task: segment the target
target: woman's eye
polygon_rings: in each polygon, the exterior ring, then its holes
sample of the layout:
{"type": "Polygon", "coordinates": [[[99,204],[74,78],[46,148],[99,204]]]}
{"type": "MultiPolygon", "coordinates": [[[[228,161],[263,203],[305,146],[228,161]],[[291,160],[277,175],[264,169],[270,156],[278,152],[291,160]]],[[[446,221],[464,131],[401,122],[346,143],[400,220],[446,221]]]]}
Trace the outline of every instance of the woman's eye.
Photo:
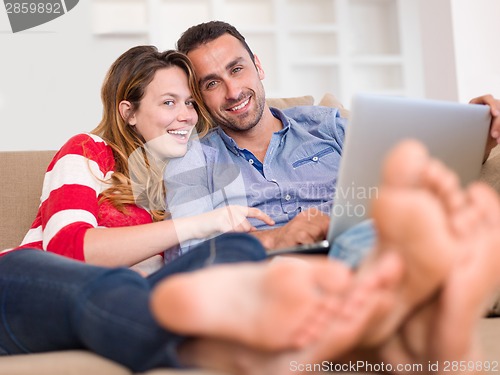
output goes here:
{"type": "Polygon", "coordinates": [[[188,101],[184,104],[186,104],[186,106],[190,106],[191,107],[195,106],[195,102],[193,101],[188,101]]]}
{"type": "Polygon", "coordinates": [[[172,100],[166,100],[164,103],[165,105],[170,106],[174,105],[174,101],[172,100]]]}

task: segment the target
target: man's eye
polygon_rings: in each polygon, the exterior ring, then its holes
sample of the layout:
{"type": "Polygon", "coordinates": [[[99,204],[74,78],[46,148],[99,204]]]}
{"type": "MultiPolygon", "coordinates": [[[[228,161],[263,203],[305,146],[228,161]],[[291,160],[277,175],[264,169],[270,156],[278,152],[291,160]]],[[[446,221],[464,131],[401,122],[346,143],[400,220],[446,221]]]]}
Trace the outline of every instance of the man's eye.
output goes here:
{"type": "Polygon", "coordinates": [[[241,67],[237,67],[233,69],[233,73],[237,73],[241,71],[243,69],[241,67]]]}
{"type": "Polygon", "coordinates": [[[206,89],[210,89],[215,87],[216,85],[216,81],[211,81],[206,84],[206,89]]]}

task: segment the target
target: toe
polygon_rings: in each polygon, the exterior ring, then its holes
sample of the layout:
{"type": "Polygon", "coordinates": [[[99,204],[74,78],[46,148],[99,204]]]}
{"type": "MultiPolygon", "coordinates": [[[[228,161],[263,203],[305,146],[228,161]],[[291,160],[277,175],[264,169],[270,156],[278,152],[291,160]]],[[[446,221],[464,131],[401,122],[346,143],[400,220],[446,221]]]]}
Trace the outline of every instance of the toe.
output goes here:
{"type": "Polygon", "coordinates": [[[465,197],[461,189],[460,182],[458,176],[443,164],[441,161],[433,159],[428,164],[423,173],[422,180],[422,185],[428,189],[428,190],[436,195],[443,204],[445,209],[449,212],[453,212],[461,208],[464,203],[465,197]]]}
{"type": "Polygon", "coordinates": [[[406,140],[395,146],[386,158],[383,170],[383,182],[390,185],[397,186],[414,186],[419,184],[420,176],[424,167],[428,160],[428,153],[422,144],[414,140],[406,140]]]}
{"type": "Polygon", "coordinates": [[[469,187],[468,192],[471,201],[478,209],[480,217],[485,225],[498,227],[500,224],[500,201],[496,192],[484,183],[474,183],[469,187]]]}
{"type": "Polygon", "coordinates": [[[344,293],[348,288],[352,281],[352,271],[343,263],[330,259],[329,259],[317,266],[314,272],[314,280],[318,288],[322,290],[324,294],[333,295],[337,295],[340,293],[344,293]]]}

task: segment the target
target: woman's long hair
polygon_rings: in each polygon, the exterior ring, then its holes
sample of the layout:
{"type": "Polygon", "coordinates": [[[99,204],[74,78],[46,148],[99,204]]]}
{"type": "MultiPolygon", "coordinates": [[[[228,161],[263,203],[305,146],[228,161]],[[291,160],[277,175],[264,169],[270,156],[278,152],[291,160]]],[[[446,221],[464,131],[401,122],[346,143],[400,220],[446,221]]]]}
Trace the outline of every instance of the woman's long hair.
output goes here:
{"type": "Polygon", "coordinates": [[[153,216],[153,220],[158,221],[167,217],[163,171],[165,164],[158,161],[147,150],[144,139],[122,117],[119,110],[119,103],[125,100],[132,104],[132,111],[138,110],[146,89],[159,69],[174,67],[179,67],[187,74],[189,88],[193,97],[198,115],[198,122],[195,126],[199,136],[204,136],[211,125],[210,117],[203,103],[191,63],[184,54],[171,50],[160,53],[154,46],[138,46],[130,49],[120,56],[113,64],[107,74],[102,87],[101,94],[103,105],[103,114],[101,122],[92,132],[104,139],[113,150],[115,161],[115,169],[110,182],[111,186],[102,193],[101,200],[109,200],[113,206],[125,213],[127,204],[136,204],[149,210],[153,216]]]}

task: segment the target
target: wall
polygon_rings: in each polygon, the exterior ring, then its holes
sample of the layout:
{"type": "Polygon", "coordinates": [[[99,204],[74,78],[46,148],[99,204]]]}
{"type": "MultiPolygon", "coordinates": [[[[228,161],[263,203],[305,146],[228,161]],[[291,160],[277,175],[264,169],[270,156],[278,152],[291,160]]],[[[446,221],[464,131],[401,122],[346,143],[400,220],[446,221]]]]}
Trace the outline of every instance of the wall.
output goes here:
{"type": "Polygon", "coordinates": [[[0,4],[0,44],[2,48],[0,63],[0,117],[2,121],[2,135],[0,139],[0,150],[57,148],[72,134],[83,129],[88,129],[94,125],[99,114],[99,87],[91,77],[103,77],[102,67],[93,61],[98,51],[94,51],[91,46],[91,37],[88,31],[88,10],[87,1],[81,1],[76,7],[65,15],[34,29],[12,34],[4,7],[0,4]]]}
{"type": "Polygon", "coordinates": [[[442,100],[457,100],[457,81],[455,49],[453,33],[453,24],[451,14],[451,5],[450,0],[422,0],[419,2],[420,8],[420,22],[422,50],[422,57],[424,69],[424,95],[426,98],[442,100]]]}
{"type": "MultiPolygon", "coordinates": [[[[2,121],[2,135],[0,139],[0,150],[47,149],[58,149],[72,134],[93,129],[100,119],[101,109],[99,90],[107,68],[118,55],[133,45],[147,43],[144,37],[133,35],[126,39],[113,37],[96,39],[91,33],[91,0],[81,0],[75,8],[62,17],[33,29],[15,34],[11,32],[6,13],[0,4],[0,44],[2,48],[0,63],[0,117],[2,121]]],[[[422,48],[424,71],[425,97],[465,101],[482,93],[491,92],[500,98],[500,51],[497,38],[500,33],[500,0],[419,0],[421,18],[422,46],[415,45],[416,50],[422,48]]],[[[169,48],[178,35],[172,31],[171,39],[162,41],[160,48],[169,48]]],[[[187,17],[176,17],[182,23],[187,23],[187,17]]],[[[194,18],[189,24],[204,20],[194,18]]],[[[421,66],[417,61],[415,70],[421,66]]],[[[268,71],[269,75],[278,73],[268,71]]]]}
{"type": "Polygon", "coordinates": [[[491,93],[496,97],[500,97],[500,0],[453,0],[452,5],[454,35],[456,56],[458,99],[462,101],[467,101],[471,98],[487,93],[491,93]]]}
{"type": "Polygon", "coordinates": [[[424,90],[426,98],[468,102],[471,98],[488,93],[500,98],[500,51],[498,37],[500,33],[500,0],[419,0],[423,64],[424,64],[424,90]]]}

